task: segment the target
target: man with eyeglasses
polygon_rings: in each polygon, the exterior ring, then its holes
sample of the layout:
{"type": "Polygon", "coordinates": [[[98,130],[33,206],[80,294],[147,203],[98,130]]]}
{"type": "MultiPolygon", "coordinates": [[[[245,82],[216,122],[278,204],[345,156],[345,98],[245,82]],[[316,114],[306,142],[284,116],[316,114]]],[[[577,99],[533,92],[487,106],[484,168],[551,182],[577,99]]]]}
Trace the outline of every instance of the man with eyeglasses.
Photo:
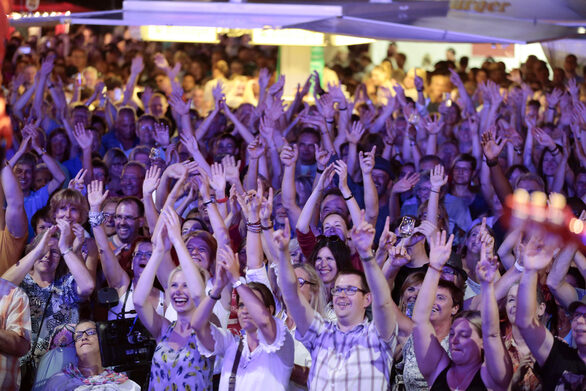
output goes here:
{"type": "Polygon", "coordinates": [[[276,233],[275,239],[280,250],[279,269],[280,285],[286,306],[296,325],[296,337],[311,352],[312,364],[309,375],[308,386],[310,390],[381,390],[388,389],[397,333],[396,306],[391,298],[389,287],[383,274],[373,257],[372,246],[375,234],[374,226],[364,221],[364,211],[362,221],[351,231],[351,237],[364,267],[364,273],[357,271],[339,271],[332,291],[334,311],[337,317],[336,323],[324,320],[299,293],[299,284],[289,260],[288,245],[289,229],[276,233]],[[372,304],[373,322],[369,322],[365,316],[367,307],[372,304]]]}
{"type": "Polygon", "coordinates": [[[97,332],[96,325],[93,321],[80,321],[76,327],[73,336],[78,364],[70,363],[63,368],[61,372],[51,377],[44,389],[46,391],[71,391],[79,389],[90,390],[96,389],[106,390],[135,391],[140,390],[139,385],[129,379],[125,374],[115,372],[102,366],[101,354],[97,332]]]}

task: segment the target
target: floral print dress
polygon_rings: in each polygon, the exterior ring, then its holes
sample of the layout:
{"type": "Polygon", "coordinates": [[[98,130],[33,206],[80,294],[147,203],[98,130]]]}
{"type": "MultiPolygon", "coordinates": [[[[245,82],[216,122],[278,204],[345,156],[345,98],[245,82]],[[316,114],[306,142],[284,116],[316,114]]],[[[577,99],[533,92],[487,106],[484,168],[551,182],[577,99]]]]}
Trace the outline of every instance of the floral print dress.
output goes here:
{"type": "MultiPolygon", "coordinates": [[[[29,298],[32,328],[31,345],[38,339],[37,345],[34,353],[34,357],[37,362],[50,348],[51,338],[55,329],[66,324],[77,324],[79,319],[79,307],[81,300],[77,292],[77,285],[72,275],[68,273],[56,279],[50,286],[43,288],[38,285],[28,273],[20,286],[26,293],[29,298]],[[47,306],[44,320],[42,322],[43,312],[50,295],[51,301],[47,306]]],[[[25,357],[21,358],[21,362],[29,358],[32,352],[30,350],[25,357]]]]}
{"type": "Polygon", "coordinates": [[[162,337],[155,350],[152,361],[149,388],[152,391],[173,391],[177,390],[194,391],[210,391],[212,388],[212,380],[213,360],[205,357],[201,355],[197,347],[195,332],[193,330],[186,345],[178,350],[173,349],[167,341],[176,323],[174,321],[167,329],[162,337]]]}

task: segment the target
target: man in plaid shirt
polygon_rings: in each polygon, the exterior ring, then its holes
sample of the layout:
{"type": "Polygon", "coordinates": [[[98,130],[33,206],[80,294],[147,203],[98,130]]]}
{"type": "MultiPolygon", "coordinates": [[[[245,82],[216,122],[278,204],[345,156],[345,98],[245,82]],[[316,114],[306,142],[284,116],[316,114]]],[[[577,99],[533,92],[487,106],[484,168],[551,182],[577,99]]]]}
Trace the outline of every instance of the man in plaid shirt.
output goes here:
{"type": "Polygon", "coordinates": [[[374,227],[363,220],[351,233],[352,241],[359,254],[364,267],[364,273],[357,271],[339,271],[332,292],[334,309],[337,316],[337,323],[325,321],[298,292],[292,267],[288,265],[288,252],[281,246],[281,258],[279,264],[282,292],[289,313],[294,319],[296,326],[296,338],[304,344],[311,354],[312,364],[309,375],[308,384],[310,390],[385,390],[389,388],[390,371],[393,361],[392,354],[396,345],[397,325],[394,303],[391,298],[389,287],[372,254],[372,245],[375,233],[374,227]],[[366,308],[372,303],[373,322],[369,322],[365,317],[366,308]]]}
{"type": "Polygon", "coordinates": [[[0,390],[7,391],[18,390],[20,382],[19,357],[23,356],[29,351],[30,347],[31,320],[30,315],[29,301],[27,296],[23,290],[0,277],[0,390]]]}

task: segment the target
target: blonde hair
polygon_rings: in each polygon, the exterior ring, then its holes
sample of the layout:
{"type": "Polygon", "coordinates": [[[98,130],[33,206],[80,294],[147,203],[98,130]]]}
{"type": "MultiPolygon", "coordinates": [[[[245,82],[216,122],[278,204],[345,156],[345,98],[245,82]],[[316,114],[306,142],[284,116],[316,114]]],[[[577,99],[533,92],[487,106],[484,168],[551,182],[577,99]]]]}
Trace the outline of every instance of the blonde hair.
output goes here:
{"type": "Polygon", "coordinates": [[[308,274],[309,278],[310,286],[312,294],[310,304],[314,310],[323,316],[325,313],[326,303],[327,303],[325,287],[315,268],[311,264],[307,263],[299,263],[292,266],[296,269],[299,268],[303,270],[308,274]]]}

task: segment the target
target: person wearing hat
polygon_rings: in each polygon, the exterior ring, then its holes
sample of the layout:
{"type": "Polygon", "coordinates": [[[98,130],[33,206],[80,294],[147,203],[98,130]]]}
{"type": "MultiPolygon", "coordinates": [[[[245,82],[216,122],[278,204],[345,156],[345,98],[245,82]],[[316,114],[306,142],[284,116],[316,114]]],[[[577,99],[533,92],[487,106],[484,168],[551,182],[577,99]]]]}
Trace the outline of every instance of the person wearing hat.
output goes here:
{"type": "Polygon", "coordinates": [[[532,235],[524,250],[523,261],[523,272],[518,289],[517,302],[525,304],[517,306],[515,323],[536,361],[534,368],[535,373],[541,378],[544,390],[579,390],[586,389],[586,299],[570,303],[569,310],[571,314],[571,328],[577,348],[573,348],[560,339],[554,337],[552,333],[535,318],[537,303],[536,297],[538,274],[549,266],[558,244],[551,240],[547,241],[541,239],[536,235],[532,235]]]}

